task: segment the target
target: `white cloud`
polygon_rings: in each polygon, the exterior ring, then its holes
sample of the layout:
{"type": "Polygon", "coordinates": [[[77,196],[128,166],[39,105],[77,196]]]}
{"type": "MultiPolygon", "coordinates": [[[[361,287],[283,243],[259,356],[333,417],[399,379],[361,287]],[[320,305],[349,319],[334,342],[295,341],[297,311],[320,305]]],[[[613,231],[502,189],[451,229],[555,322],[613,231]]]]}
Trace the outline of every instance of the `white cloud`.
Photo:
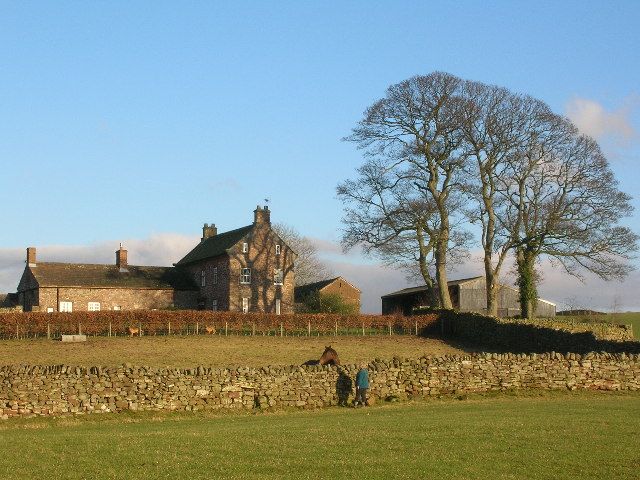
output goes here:
{"type": "Polygon", "coordinates": [[[638,97],[628,97],[620,108],[607,111],[602,104],[590,99],[575,97],[568,102],[565,109],[567,117],[572,120],[579,130],[597,140],[612,140],[621,144],[627,144],[638,138],[638,132],[634,127],[630,117],[640,104],[638,97]]]}

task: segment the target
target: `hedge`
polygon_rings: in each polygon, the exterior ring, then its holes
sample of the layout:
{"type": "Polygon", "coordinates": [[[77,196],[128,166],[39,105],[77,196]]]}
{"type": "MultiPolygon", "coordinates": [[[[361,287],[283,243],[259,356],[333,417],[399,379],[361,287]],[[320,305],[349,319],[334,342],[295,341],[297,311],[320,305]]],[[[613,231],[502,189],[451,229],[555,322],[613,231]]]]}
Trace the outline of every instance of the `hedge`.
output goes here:
{"type": "Polygon", "coordinates": [[[0,338],[23,338],[41,336],[57,337],[63,334],[83,333],[89,335],[130,335],[129,328],[138,328],[142,330],[143,335],[184,334],[207,334],[207,327],[215,329],[215,333],[220,334],[236,333],[273,335],[288,334],[349,334],[378,333],[424,333],[435,328],[438,318],[437,313],[410,317],[373,315],[308,314],[277,315],[273,314],[201,311],[194,310],[157,311],[133,310],[135,311],[118,311],[51,313],[38,312],[20,313],[0,313],[0,338]]]}

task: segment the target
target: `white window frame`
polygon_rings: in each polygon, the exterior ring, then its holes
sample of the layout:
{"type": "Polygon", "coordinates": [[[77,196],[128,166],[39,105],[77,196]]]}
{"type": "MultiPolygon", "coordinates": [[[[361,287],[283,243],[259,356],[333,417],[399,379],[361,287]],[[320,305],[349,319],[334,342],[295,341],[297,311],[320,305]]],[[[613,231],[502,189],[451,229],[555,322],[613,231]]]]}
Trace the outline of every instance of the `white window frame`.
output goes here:
{"type": "Polygon", "coordinates": [[[251,268],[241,268],[240,275],[240,284],[251,284],[251,268]]]}
{"type": "Polygon", "coordinates": [[[204,270],[201,271],[200,286],[202,287],[206,287],[206,271],[204,270]]]}
{"type": "Polygon", "coordinates": [[[101,310],[101,306],[100,302],[88,302],[88,311],[99,311],[101,310]]]}
{"type": "Polygon", "coordinates": [[[122,309],[120,305],[115,305],[112,310],[115,311],[121,311],[121,309],[122,309]]]}
{"type": "Polygon", "coordinates": [[[218,309],[218,303],[217,299],[212,299],[212,311],[217,311],[218,309]]]}
{"type": "Polygon", "coordinates": [[[276,255],[280,255],[281,253],[281,246],[280,244],[276,244],[275,249],[275,253],[276,255]]]}
{"type": "Polygon", "coordinates": [[[52,307],[47,307],[46,312],[48,313],[52,313],[54,312],[54,308],[52,307]]]}
{"type": "Polygon", "coordinates": [[[281,269],[274,268],[274,285],[283,285],[284,274],[283,273],[283,269],[279,268],[281,269]]]}
{"type": "Polygon", "coordinates": [[[218,267],[214,267],[213,269],[213,273],[212,282],[213,284],[217,284],[218,282],[218,267]]]}
{"type": "Polygon", "coordinates": [[[248,243],[246,242],[243,243],[242,251],[243,253],[247,253],[248,251],[248,243]]]}
{"type": "Polygon", "coordinates": [[[67,301],[60,301],[58,311],[61,312],[73,312],[73,302],[67,301]]]}
{"type": "Polygon", "coordinates": [[[242,300],[242,312],[244,313],[248,313],[249,309],[249,298],[247,297],[243,297],[242,300]]]}

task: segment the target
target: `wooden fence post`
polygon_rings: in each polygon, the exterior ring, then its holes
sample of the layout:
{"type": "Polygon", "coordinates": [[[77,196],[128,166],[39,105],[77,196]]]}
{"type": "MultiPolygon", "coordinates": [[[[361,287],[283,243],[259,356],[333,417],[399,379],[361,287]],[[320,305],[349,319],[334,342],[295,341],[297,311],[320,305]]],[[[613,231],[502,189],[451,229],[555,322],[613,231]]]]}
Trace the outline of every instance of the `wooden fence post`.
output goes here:
{"type": "Polygon", "coordinates": [[[199,322],[196,322],[196,327],[195,334],[198,335],[199,333],[199,322]]]}
{"type": "Polygon", "coordinates": [[[142,330],[141,326],[141,322],[140,321],[138,327],[139,329],[138,331],[139,337],[141,337],[143,333],[142,330]]]}
{"type": "Polygon", "coordinates": [[[284,324],[280,323],[280,335],[282,338],[283,334],[283,325],[284,324]]]}
{"type": "Polygon", "coordinates": [[[19,324],[20,323],[16,322],[16,339],[19,339],[19,324]]]}
{"type": "Polygon", "coordinates": [[[252,336],[255,336],[255,327],[256,329],[255,320],[252,325],[252,336]]]}
{"type": "Polygon", "coordinates": [[[308,321],[308,336],[310,336],[311,332],[311,323],[309,319],[308,321]]]}
{"type": "Polygon", "coordinates": [[[338,323],[336,319],[335,324],[335,336],[339,335],[338,334],[338,323]]]}
{"type": "Polygon", "coordinates": [[[418,328],[417,319],[415,322],[415,334],[417,337],[418,333],[418,328]]]}
{"type": "Polygon", "coordinates": [[[169,320],[168,325],[168,335],[171,335],[171,323],[169,320]]]}
{"type": "Polygon", "coordinates": [[[388,324],[389,336],[393,335],[392,334],[391,323],[390,325],[390,323],[388,324]]]}
{"type": "Polygon", "coordinates": [[[47,338],[49,341],[50,337],[50,324],[51,323],[47,322],[47,338]]]}
{"type": "Polygon", "coordinates": [[[81,335],[82,333],[82,329],[80,321],[78,324],[78,334],[81,335]]]}
{"type": "Polygon", "coordinates": [[[362,335],[365,336],[365,331],[364,322],[362,322],[362,335]]]}
{"type": "Polygon", "coordinates": [[[113,323],[109,322],[108,333],[108,337],[111,337],[112,335],[112,324],[113,323]]]}
{"type": "Polygon", "coordinates": [[[225,336],[229,335],[228,334],[228,322],[225,322],[225,336]]]}

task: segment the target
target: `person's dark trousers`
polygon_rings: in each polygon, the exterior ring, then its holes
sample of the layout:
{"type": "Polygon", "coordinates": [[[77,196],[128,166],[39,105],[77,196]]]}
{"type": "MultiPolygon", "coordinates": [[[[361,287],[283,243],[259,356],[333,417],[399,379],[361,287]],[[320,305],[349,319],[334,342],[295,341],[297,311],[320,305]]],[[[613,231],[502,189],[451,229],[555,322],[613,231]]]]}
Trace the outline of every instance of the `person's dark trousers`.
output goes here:
{"type": "Polygon", "coordinates": [[[354,405],[367,405],[367,389],[365,388],[356,388],[356,396],[354,401],[354,405]]]}

